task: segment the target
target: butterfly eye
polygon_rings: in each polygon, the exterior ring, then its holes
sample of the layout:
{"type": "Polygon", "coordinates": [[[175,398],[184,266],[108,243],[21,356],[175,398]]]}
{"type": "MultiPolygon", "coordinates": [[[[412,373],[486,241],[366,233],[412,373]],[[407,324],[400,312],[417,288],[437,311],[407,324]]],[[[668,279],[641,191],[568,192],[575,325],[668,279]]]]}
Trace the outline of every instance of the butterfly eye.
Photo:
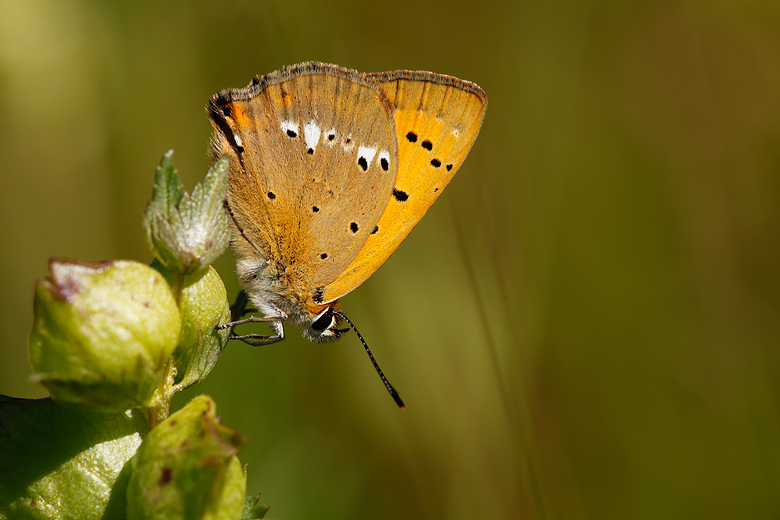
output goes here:
{"type": "Polygon", "coordinates": [[[321,331],[326,329],[332,324],[333,320],[332,310],[329,306],[325,311],[323,311],[319,317],[312,322],[311,328],[316,331],[321,331]]]}

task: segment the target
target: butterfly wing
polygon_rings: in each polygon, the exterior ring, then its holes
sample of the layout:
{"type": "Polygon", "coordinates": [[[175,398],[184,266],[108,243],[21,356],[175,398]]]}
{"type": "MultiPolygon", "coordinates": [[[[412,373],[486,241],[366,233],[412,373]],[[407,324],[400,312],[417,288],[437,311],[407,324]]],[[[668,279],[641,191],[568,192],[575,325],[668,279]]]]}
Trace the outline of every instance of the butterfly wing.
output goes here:
{"type": "Polygon", "coordinates": [[[476,85],[453,77],[424,72],[398,71],[378,74],[366,74],[366,78],[376,83],[392,104],[398,150],[398,171],[390,198],[373,231],[357,255],[338,278],[320,290],[321,302],[336,300],[359,286],[384,263],[417,224],[445,187],[461,165],[478,135],[487,106],[486,94],[476,85]]]}
{"type": "Polygon", "coordinates": [[[245,238],[236,234],[234,242],[239,264],[266,265],[273,284],[297,298],[333,281],[344,271],[368,238],[391,194],[397,169],[397,151],[392,108],[383,92],[358,73],[335,66],[309,62],[257,78],[245,89],[223,91],[212,99],[208,109],[215,129],[213,145],[215,155],[229,154],[231,158],[227,199],[235,221],[245,238]]]}

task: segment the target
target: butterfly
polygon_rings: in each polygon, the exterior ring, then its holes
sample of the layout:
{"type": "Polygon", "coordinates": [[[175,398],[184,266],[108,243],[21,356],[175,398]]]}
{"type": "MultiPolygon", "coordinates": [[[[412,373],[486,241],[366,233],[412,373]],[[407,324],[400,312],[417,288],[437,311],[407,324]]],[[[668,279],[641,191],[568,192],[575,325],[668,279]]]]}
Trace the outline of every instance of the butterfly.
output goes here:
{"type": "MultiPolygon", "coordinates": [[[[427,211],[460,167],[479,133],[487,105],[486,95],[478,85],[449,76],[408,70],[366,74],[329,64],[310,61],[254,78],[246,88],[224,90],[212,97],[207,108],[213,127],[212,156],[231,156],[226,205],[233,222],[232,244],[237,260],[237,273],[241,287],[264,317],[234,322],[267,321],[275,335],[249,335],[236,338],[260,340],[252,344],[269,344],[284,339],[283,321],[302,326],[302,335],[315,342],[334,341],[347,329],[338,328],[343,318],[357,334],[357,330],[339,308],[338,299],[358,287],[390,257],[427,211]]],[[[365,346],[388,390],[392,389],[365,346]]]]}

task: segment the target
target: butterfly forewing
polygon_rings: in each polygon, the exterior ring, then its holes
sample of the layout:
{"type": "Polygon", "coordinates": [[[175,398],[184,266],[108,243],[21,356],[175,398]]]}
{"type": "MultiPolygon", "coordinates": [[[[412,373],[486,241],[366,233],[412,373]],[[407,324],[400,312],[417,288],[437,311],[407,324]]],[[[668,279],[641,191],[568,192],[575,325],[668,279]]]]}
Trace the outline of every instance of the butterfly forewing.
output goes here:
{"type": "Polygon", "coordinates": [[[239,238],[234,241],[240,262],[243,256],[257,256],[256,246],[268,262],[279,266],[276,270],[293,291],[310,292],[337,279],[367,240],[392,193],[398,164],[395,125],[391,107],[382,91],[358,73],[330,65],[309,63],[256,79],[247,89],[223,91],[212,100],[209,110],[216,130],[214,145],[216,155],[231,154],[230,179],[227,200],[235,219],[254,246],[239,238]]]}
{"type": "Polygon", "coordinates": [[[464,160],[479,132],[487,104],[487,97],[478,86],[452,77],[423,72],[399,71],[379,74],[367,74],[366,78],[374,82],[385,94],[393,107],[396,136],[398,143],[398,171],[390,198],[371,235],[341,276],[320,291],[322,301],[334,301],[357,287],[382,265],[408,235],[440,194],[464,160]]]}

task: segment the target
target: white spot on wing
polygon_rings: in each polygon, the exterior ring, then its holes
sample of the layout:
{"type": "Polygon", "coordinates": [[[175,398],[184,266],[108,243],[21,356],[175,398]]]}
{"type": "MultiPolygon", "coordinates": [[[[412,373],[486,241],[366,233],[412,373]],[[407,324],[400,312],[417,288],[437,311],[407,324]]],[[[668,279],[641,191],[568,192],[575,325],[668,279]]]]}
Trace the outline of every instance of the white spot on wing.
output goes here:
{"type": "Polygon", "coordinates": [[[304,126],[304,135],[307,148],[312,149],[316,149],[321,133],[321,129],[316,124],[314,120],[304,126]]]}
{"type": "Polygon", "coordinates": [[[366,159],[367,166],[370,167],[370,166],[375,155],[376,155],[377,149],[376,147],[371,147],[360,146],[358,149],[358,158],[363,157],[366,159]]]}
{"type": "Polygon", "coordinates": [[[234,134],[234,141],[238,147],[243,147],[243,143],[241,138],[240,137],[240,136],[234,134]]]}
{"type": "Polygon", "coordinates": [[[456,128],[457,129],[453,129],[451,133],[456,139],[459,138],[460,133],[458,129],[456,128]]]}
{"type": "Polygon", "coordinates": [[[298,135],[298,128],[299,128],[298,124],[293,122],[289,120],[286,120],[281,122],[281,128],[283,132],[288,133],[286,132],[291,131],[298,135]]]}
{"type": "Polygon", "coordinates": [[[335,138],[336,132],[335,128],[331,128],[327,133],[327,143],[332,146],[335,142],[335,138]]]}
{"type": "Polygon", "coordinates": [[[344,141],[342,145],[342,148],[347,152],[351,152],[354,148],[354,143],[351,139],[351,133],[344,141]]]}

